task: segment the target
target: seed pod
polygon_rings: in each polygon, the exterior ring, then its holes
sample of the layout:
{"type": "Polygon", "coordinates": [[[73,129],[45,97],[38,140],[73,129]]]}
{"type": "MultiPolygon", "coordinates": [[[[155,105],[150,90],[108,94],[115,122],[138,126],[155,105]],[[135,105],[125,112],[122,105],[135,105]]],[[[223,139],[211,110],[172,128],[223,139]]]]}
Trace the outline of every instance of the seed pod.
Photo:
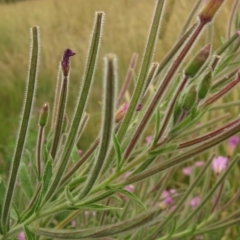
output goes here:
{"type": "Polygon", "coordinates": [[[198,52],[186,68],[185,70],[185,74],[188,78],[189,77],[193,78],[198,72],[206,61],[209,56],[211,48],[211,44],[208,44],[198,52]]]}
{"type": "Polygon", "coordinates": [[[212,71],[209,71],[203,78],[199,85],[198,90],[198,99],[202,100],[203,99],[205,98],[211,87],[212,83],[212,71]]]}
{"type": "Polygon", "coordinates": [[[48,103],[44,103],[43,107],[42,108],[39,120],[39,124],[41,127],[45,127],[47,123],[48,119],[49,107],[48,103]]]}

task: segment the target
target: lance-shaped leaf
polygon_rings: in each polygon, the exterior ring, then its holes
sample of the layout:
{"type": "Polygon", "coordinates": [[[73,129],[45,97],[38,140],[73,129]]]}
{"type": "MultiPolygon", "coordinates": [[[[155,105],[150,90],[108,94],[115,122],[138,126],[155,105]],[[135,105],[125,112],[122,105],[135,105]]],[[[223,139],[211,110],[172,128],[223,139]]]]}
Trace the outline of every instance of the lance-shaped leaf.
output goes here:
{"type": "Polygon", "coordinates": [[[29,174],[27,170],[27,167],[25,163],[21,163],[20,165],[19,172],[19,179],[21,188],[28,199],[30,199],[33,195],[33,189],[31,180],[29,176],[29,174]]]}
{"type": "Polygon", "coordinates": [[[114,131],[114,117],[115,111],[116,81],[117,81],[116,77],[116,56],[112,54],[108,54],[105,59],[105,75],[103,84],[105,89],[104,94],[103,115],[102,126],[102,130],[100,138],[100,142],[98,154],[94,162],[92,169],[89,174],[84,186],[79,195],[79,199],[85,197],[89,192],[97,179],[102,167],[105,160],[108,154],[109,149],[111,145],[112,136],[114,131]]]}
{"type": "Polygon", "coordinates": [[[39,29],[38,27],[32,27],[31,30],[31,37],[32,41],[31,44],[30,59],[28,75],[27,80],[27,85],[26,96],[24,100],[24,105],[22,118],[20,123],[20,127],[18,136],[11,167],[9,180],[6,192],[1,219],[3,230],[4,232],[7,231],[9,211],[11,205],[12,199],[14,192],[16,180],[18,173],[19,167],[21,160],[24,147],[25,147],[26,137],[28,131],[34,99],[36,87],[38,67],[40,46],[39,29]]]}

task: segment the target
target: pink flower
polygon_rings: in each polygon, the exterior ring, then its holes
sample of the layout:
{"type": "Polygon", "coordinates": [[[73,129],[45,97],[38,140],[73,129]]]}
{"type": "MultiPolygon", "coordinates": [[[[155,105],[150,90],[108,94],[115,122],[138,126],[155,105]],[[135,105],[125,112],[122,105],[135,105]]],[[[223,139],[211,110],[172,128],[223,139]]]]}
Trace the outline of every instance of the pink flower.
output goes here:
{"type": "Polygon", "coordinates": [[[197,207],[200,203],[201,200],[200,196],[195,196],[197,197],[192,198],[190,202],[190,206],[193,208],[197,207]]]}
{"type": "Polygon", "coordinates": [[[150,144],[152,140],[152,136],[147,136],[146,139],[146,144],[147,146],[150,145],[150,144]]]}
{"type": "Polygon", "coordinates": [[[162,200],[163,198],[163,203],[166,205],[171,205],[173,202],[173,200],[171,196],[176,194],[176,190],[175,189],[172,189],[168,190],[164,190],[161,195],[162,200]]]}
{"type": "Polygon", "coordinates": [[[237,32],[240,37],[240,30],[237,31],[237,32]]]}
{"type": "Polygon", "coordinates": [[[237,136],[231,136],[233,137],[229,138],[228,143],[228,147],[231,148],[236,148],[237,144],[238,146],[239,141],[239,137],[237,136]]]}
{"type": "Polygon", "coordinates": [[[126,189],[127,191],[132,193],[134,190],[134,186],[132,185],[128,185],[124,187],[125,191],[126,189]]]}
{"type": "Polygon", "coordinates": [[[182,172],[183,174],[188,176],[191,175],[192,167],[188,166],[189,167],[184,167],[182,170],[182,172]]]}
{"type": "Polygon", "coordinates": [[[216,174],[218,175],[219,174],[224,170],[225,170],[227,166],[228,158],[221,156],[217,156],[219,157],[214,158],[212,162],[212,168],[215,173],[216,174]]]}
{"type": "Polygon", "coordinates": [[[18,240],[25,240],[25,236],[24,232],[20,232],[17,237],[18,240]]]}
{"type": "Polygon", "coordinates": [[[204,161],[196,161],[194,165],[197,167],[202,167],[204,165],[204,161]]]}
{"type": "Polygon", "coordinates": [[[76,227],[76,222],[77,221],[73,220],[71,222],[71,227],[76,227]]]}
{"type": "Polygon", "coordinates": [[[78,150],[78,154],[80,157],[83,153],[83,151],[82,150],[78,150]]]}

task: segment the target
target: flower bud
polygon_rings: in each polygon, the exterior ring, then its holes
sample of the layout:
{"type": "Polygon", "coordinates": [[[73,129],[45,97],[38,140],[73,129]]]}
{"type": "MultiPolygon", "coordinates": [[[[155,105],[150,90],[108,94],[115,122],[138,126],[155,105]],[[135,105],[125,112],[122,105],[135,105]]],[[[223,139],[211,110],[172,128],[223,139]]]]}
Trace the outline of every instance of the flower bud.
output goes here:
{"type": "Polygon", "coordinates": [[[183,99],[182,108],[183,109],[187,112],[189,112],[194,106],[195,105],[197,96],[196,85],[193,85],[185,95],[183,99]]]}
{"type": "Polygon", "coordinates": [[[199,18],[202,23],[206,23],[211,22],[216,13],[222,4],[225,0],[207,0],[203,8],[200,12],[199,14],[199,18]]]}
{"type": "Polygon", "coordinates": [[[203,99],[205,98],[211,87],[212,83],[212,71],[209,71],[203,78],[199,85],[198,90],[198,99],[202,100],[203,99]]]}
{"type": "Polygon", "coordinates": [[[189,77],[193,78],[198,72],[206,61],[209,56],[211,48],[211,44],[208,44],[197,53],[190,63],[186,68],[185,70],[185,74],[188,78],[189,77]]]}
{"type": "Polygon", "coordinates": [[[115,115],[115,122],[118,123],[122,120],[125,115],[125,114],[129,107],[129,104],[127,103],[125,103],[120,106],[120,107],[117,111],[115,115]]]}
{"type": "Polygon", "coordinates": [[[41,127],[45,127],[47,123],[49,110],[49,106],[48,103],[44,103],[43,107],[42,108],[39,120],[39,124],[41,127]]]}
{"type": "Polygon", "coordinates": [[[75,55],[77,53],[75,53],[71,50],[70,49],[66,49],[64,52],[63,57],[61,62],[63,74],[65,77],[68,76],[70,68],[70,64],[69,59],[70,57],[75,55]]]}

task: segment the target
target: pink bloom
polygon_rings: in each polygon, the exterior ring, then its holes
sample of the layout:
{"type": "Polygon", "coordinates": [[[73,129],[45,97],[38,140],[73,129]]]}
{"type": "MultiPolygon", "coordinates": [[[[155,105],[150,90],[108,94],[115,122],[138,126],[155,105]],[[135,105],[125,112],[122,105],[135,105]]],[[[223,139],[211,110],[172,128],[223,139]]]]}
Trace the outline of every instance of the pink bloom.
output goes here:
{"type": "Polygon", "coordinates": [[[195,196],[197,197],[192,198],[190,202],[190,206],[193,208],[197,207],[200,203],[201,200],[200,196],[195,196]]]}
{"type": "Polygon", "coordinates": [[[237,136],[233,136],[229,139],[228,143],[228,147],[231,148],[236,148],[237,144],[238,146],[239,141],[239,137],[237,136]]]}
{"type": "Polygon", "coordinates": [[[77,221],[73,220],[71,222],[71,227],[76,227],[76,222],[77,221]]]}
{"type": "Polygon", "coordinates": [[[188,166],[189,167],[184,167],[182,170],[182,172],[183,174],[188,176],[191,175],[192,167],[188,166]]]}
{"type": "Polygon", "coordinates": [[[194,165],[197,167],[200,167],[204,165],[204,161],[196,161],[194,165]]]}
{"type": "Polygon", "coordinates": [[[20,232],[17,237],[18,240],[25,240],[25,236],[24,232],[20,232]]]}
{"type": "Polygon", "coordinates": [[[212,162],[212,168],[215,173],[215,174],[219,174],[224,170],[225,170],[227,166],[228,158],[221,156],[217,156],[219,157],[214,158],[212,162]]]}
{"type": "Polygon", "coordinates": [[[240,37],[240,30],[237,31],[237,32],[240,37]]]}
{"type": "Polygon", "coordinates": [[[166,205],[171,205],[173,202],[173,198],[172,200],[171,196],[176,194],[176,190],[175,189],[171,189],[169,190],[164,190],[161,195],[162,200],[163,198],[163,203],[166,205]]]}
{"type": "Polygon", "coordinates": [[[147,147],[151,142],[152,140],[152,136],[147,136],[146,139],[146,143],[147,147]]]}
{"type": "Polygon", "coordinates": [[[78,154],[80,157],[83,153],[83,151],[82,150],[78,150],[78,154]]]}
{"type": "Polygon", "coordinates": [[[125,191],[126,189],[127,191],[132,193],[134,190],[134,186],[132,185],[128,185],[124,187],[125,191]]]}

